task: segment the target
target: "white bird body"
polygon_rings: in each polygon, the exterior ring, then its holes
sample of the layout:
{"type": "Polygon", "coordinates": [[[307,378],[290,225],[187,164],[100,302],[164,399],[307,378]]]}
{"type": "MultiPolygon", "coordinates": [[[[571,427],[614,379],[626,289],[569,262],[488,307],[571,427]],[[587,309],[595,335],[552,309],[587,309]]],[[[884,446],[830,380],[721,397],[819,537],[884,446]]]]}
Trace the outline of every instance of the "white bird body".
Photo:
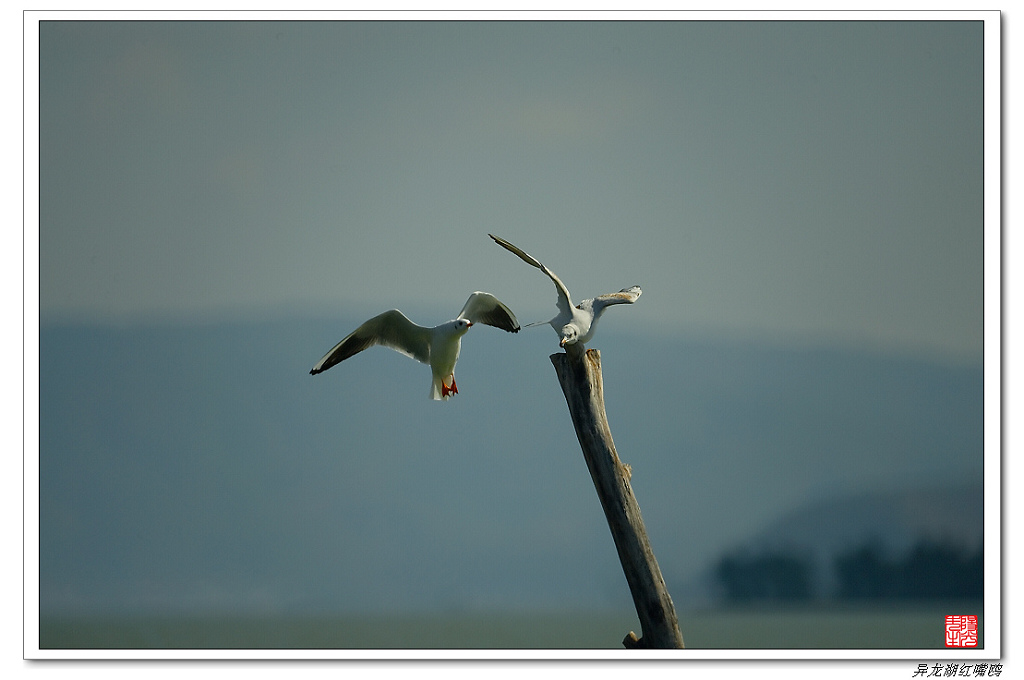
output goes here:
{"type": "Polygon", "coordinates": [[[469,298],[457,318],[431,328],[415,324],[397,309],[390,310],[368,320],[334,346],[309,372],[314,375],[323,372],[340,362],[374,345],[382,345],[431,366],[432,377],[430,399],[447,400],[451,394],[458,394],[454,376],[454,370],[460,353],[462,336],[476,323],[483,323],[514,333],[521,329],[512,311],[490,293],[474,292],[469,298]]]}
{"type": "Polygon", "coordinates": [[[634,303],[642,293],[640,286],[633,286],[617,292],[586,299],[574,306],[569,291],[562,281],[549,269],[539,261],[504,239],[488,234],[494,241],[533,266],[538,268],[552,280],[556,288],[558,313],[548,322],[559,336],[560,340],[559,344],[568,351],[582,351],[585,344],[593,338],[596,328],[597,322],[607,307],[614,304],[634,303]]]}
{"type": "Polygon", "coordinates": [[[429,363],[431,368],[432,378],[430,398],[436,400],[440,399],[446,400],[451,393],[458,393],[454,375],[454,370],[461,351],[461,337],[466,334],[472,323],[463,319],[457,319],[435,327],[431,329],[431,355],[429,363]]]}

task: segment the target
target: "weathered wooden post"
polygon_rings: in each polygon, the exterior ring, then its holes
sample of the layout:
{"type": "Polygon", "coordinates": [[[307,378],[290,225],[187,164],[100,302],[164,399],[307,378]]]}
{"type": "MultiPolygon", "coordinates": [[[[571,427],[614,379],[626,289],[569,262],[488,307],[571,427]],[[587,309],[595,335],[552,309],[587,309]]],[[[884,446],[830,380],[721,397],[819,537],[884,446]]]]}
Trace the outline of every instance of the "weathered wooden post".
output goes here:
{"type": "Polygon", "coordinates": [[[618,459],[605,412],[600,355],[598,350],[590,349],[585,352],[557,353],[550,356],[562,388],[583,453],[607,519],[642,628],[642,636],[638,639],[632,630],[623,641],[624,646],[631,648],[684,648],[683,640],[674,607],[649,542],[638,505],[630,485],[631,469],[618,459]]]}

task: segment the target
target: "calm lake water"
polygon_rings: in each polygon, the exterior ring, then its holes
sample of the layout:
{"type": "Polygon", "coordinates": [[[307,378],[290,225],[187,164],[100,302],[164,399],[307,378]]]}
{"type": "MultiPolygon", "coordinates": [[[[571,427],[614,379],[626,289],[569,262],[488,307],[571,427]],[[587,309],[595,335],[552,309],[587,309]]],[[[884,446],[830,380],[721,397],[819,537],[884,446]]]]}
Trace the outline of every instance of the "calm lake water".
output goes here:
{"type": "MultiPolygon", "coordinates": [[[[640,626],[634,612],[527,615],[523,614],[371,617],[207,617],[191,618],[41,617],[40,647],[44,649],[505,649],[622,649],[621,640],[630,630],[640,633],[640,626]]],[[[979,647],[983,646],[983,619],[979,603],[876,609],[847,608],[837,609],[735,610],[680,613],[679,620],[687,649],[913,649],[944,648],[944,621],[947,614],[977,614],[979,618],[979,647]]]]}

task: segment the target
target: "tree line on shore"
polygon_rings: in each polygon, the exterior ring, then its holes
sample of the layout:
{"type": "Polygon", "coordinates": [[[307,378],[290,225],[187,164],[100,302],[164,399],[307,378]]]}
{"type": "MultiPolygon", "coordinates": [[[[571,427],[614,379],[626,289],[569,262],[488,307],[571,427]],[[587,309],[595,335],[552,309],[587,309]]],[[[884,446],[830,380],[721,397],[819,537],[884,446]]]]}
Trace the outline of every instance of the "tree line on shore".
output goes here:
{"type": "Polygon", "coordinates": [[[827,567],[818,566],[811,557],[798,551],[768,550],[758,553],[740,551],[723,556],[716,565],[714,575],[725,599],[733,604],[769,601],[808,601],[816,599],[859,601],[881,600],[980,599],[983,595],[983,548],[973,550],[921,539],[902,555],[889,554],[876,542],[870,541],[835,554],[827,567]],[[831,587],[825,593],[816,585],[827,581],[820,572],[823,568],[831,571],[831,587]]]}

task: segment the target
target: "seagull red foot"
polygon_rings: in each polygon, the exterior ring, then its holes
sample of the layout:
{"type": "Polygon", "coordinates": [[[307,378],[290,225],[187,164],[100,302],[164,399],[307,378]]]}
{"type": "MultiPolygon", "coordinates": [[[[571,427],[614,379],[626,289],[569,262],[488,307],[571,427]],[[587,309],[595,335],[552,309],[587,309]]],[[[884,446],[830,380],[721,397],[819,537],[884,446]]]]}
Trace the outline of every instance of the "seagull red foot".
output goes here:
{"type": "Polygon", "coordinates": [[[446,397],[452,394],[458,394],[458,390],[453,375],[452,378],[452,382],[450,387],[444,383],[442,379],[442,397],[446,397]]]}

